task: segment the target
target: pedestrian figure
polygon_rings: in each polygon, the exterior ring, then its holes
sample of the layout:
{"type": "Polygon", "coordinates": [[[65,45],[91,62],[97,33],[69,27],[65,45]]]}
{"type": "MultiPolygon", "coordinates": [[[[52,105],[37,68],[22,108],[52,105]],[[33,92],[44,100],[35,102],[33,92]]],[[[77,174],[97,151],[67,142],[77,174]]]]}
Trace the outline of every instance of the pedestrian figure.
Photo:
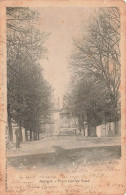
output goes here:
{"type": "Polygon", "coordinates": [[[18,127],[15,131],[16,139],[16,148],[20,148],[21,137],[21,133],[19,128],[18,127]]]}

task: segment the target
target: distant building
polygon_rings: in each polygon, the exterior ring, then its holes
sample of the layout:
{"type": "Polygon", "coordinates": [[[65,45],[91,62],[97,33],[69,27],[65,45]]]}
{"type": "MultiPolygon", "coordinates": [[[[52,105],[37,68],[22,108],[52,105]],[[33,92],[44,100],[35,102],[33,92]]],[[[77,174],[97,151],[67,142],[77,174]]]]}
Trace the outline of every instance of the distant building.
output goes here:
{"type": "Polygon", "coordinates": [[[76,134],[78,131],[78,121],[76,117],[73,117],[69,114],[68,113],[65,109],[62,109],[60,113],[60,121],[61,119],[60,128],[60,134],[67,133],[65,134],[69,133],[67,134],[74,134],[72,133],[76,134]]]}
{"type": "Polygon", "coordinates": [[[58,99],[54,101],[54,104],[51,110],[50,117],[50,118],[45,126],[45,134],[46,136],[50,134],[51,136],[60,135],[66,135],[75,134],[77,131],[78,122],[77,118],[70,116],[67,111],[63,108],[61,108],[61,103],[59,97],[58,99]],[[50,122],[51,121],[53,122],[50,122]]]}

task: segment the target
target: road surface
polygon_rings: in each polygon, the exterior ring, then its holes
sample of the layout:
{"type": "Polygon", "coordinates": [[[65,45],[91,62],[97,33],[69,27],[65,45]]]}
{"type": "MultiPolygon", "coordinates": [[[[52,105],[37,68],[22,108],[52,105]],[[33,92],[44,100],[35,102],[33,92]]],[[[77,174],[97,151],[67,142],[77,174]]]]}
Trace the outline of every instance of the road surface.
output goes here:
{"type": "Polygon", "coordinates": [[[61,169],[63,170],[68,168],[72,166],[78,166],[82,161],[87,163],[89,162],[109,160],[118,159],[120,158],[121,154],[120,138],[90,138],[74,137],[76,136],[70,137],[65,136],[63,137],[58,137],[46,138],[38,141],[28,142],[25,143],[21,145],[21,148],[17,149],[16,150],[14,146],[11,146],[8,150],[8,167],[13,167],[23,169],[28,168],[57,169],[61,169]]]}

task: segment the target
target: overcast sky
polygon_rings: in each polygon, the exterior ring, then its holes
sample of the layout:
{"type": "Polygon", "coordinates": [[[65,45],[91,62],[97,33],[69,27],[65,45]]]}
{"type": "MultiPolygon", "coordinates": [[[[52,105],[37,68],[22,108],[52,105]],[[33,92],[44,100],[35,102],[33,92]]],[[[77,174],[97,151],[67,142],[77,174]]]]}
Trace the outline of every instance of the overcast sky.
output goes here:
{"type": "Polygon", "coordinates": [[[49,8],[39,8],[38,10],[40,14],[39,27],[42,31],[51,33],[48,38],[48,39],[45,44],[49,52],[48,55],[48,62],[47,60],[41,61],[42,66],[44,70],[44,76],[46,80],[50,83],[55,90],[54,91],[55,97],[59,97],[62,98],[67,89],[69,85],[70,79],[70,72],[68,67],[70,55],[71,55],[73,48],[73,39],[78,39],[81,35],[81,30],[83,25],[87,22],[88,18],[92,14],[93,10],[92,8],[51,8],[47,7],[49,8]]]}

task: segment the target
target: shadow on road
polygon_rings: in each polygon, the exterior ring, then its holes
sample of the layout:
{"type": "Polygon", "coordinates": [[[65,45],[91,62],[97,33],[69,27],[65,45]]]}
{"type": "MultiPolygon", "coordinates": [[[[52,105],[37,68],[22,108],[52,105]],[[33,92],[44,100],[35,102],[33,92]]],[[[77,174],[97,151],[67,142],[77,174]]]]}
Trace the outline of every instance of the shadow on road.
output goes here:
{"type": "Polygon", "coordinates": [[[24,168],[31,168],[34,166],[40,168],[46,167],[46,168],[50,167],[55,169],[62,168],[67,168],[73,164],[77,164],[86,159],[86,162],[98,161],[102,161],[107,160],[116,159],[120,158],[121,154],[121,147],[119,146],[114,146],[94,147],[85,148],[65,149],[61,148],[63,147],[57,146],[52,146],[55,148],[55,152],[49,153],[40,154],[28,155],[13,157],[8,157],[8,166],[18,168],[22,166],[24,168]]]}

